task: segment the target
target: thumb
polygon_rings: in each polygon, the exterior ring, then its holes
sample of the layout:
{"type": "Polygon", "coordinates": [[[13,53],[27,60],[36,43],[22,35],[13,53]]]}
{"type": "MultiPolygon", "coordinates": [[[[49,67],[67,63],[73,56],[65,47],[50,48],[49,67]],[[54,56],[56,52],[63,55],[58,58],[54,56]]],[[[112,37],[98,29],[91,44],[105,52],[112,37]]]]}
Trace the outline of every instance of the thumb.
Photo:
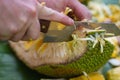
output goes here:
{"type": "Polygon", "coordinates": [[[45,6],[44,6],[38,2],[37,5],[38,13],[38,17],[41,19],[50,20],[51,21],[55,21],[68,25],[73,25],[74,23],[74,21],[70,18],[62,13],[60,13],[57,11],[52,9],[45,6]]]}

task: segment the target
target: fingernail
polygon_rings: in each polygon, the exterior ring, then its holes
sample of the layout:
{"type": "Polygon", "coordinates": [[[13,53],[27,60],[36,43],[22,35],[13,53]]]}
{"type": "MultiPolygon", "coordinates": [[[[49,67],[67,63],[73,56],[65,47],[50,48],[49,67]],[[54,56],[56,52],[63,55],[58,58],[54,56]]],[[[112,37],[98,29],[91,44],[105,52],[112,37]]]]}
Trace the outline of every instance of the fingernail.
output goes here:
{"type": "Polygon", "coordinates": [[[73,25],[74,23],[73,19],[69,18],[68,21],[69,25],[73,25]]]}

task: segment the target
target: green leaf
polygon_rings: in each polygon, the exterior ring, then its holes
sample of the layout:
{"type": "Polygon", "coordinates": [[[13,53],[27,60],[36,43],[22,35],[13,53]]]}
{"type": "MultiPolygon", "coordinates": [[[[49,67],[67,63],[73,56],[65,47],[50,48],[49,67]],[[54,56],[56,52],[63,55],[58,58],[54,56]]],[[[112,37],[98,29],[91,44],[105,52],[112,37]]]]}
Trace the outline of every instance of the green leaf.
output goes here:
{"type": "Polygon", "coordinates": [[[0,80],[40,80],[40,78],[45,77],[45,76],[38,73],[37,72],[30,69],[24,64],[16,57],[14,52],[12,50],[8,44],[9,43],[5,41],[1,41],[0,44],[0,80]]]}

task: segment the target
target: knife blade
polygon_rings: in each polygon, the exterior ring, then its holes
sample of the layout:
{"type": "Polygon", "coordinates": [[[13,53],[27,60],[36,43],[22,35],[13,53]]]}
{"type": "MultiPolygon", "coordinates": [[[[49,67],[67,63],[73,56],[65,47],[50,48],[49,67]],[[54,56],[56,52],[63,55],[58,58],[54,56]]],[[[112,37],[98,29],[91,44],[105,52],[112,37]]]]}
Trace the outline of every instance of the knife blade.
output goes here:
{"type": "Polygon", "coordinates": [[[107,33],[112,33],[116,35],[114,36],[116,36],[120,35],[120,29],[113,23],[103,23],[89,22],[83,22],[77,21],[75,22],[76,26],[82,26],[89,29],[94,29],[100,27],[102,28],[100,29],[105,29],[107,33]]]}
{"type": "MultiPolygon", "coordinates": [[[[47,30],[49,31],[45,34],[44,39],[43,41],[46,42],[64,42],[71,41],[72,40],[72,36],[71,35],[76,28],[75,27],[75,26],[66,26],[64,29],[60,30],[47,30]]],[[[87,22],[75,21],[75,23],[76,27],[78,27],[82,26],[86,28],[93,29],[100,27],[106,30],[107,32],[108,33],[112,33],[116,35],[114,36],[116,36],[120,35],[120,30],[115,24],[111,23],[101,23],[91,22],[87,22]]]]}
{"type": "Polygon", "coordinates": [[[45,34],[44,39],[43,41],[46,42],[59,42],[68,41],[72,40],[72,36],[71,35],[75,29],[75,27],[73,26],[66,26],[64,29],[60,30],[47,30],[49,31],[45,34]]]}

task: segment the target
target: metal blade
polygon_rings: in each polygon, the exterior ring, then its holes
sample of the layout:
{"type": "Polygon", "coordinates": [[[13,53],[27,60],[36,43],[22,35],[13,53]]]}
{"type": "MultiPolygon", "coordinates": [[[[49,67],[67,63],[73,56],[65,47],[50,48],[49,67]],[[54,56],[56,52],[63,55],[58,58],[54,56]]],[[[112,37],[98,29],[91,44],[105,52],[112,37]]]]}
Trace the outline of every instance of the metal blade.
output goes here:
{"type": "Polygon", "coordinates": [[[120,34],[120,29],[113,23],[103,23],[89,22],[84,22],[76,21],[75,24],[77,27],[80,26],[78,27],[82,26],[86,28],[93,29],[100,27],[103,29],[105,29],[107,33],[112,33],[116,36],[119,36],[120,34]]]}
{"type": "MultiPolygon", "coordinates": [[[[44,41],[45,42],[64,42],[71,41],[72,40],[72,36],[71,35],[75,29],[75,26],[67,26],[62,30],[47,30],[49,31],[45,34],[44,41]]],[[[115,24],[111,23],[102,23],[88,22],[84,22],[76,21],[75,23],[76,27],[80,27],[81,26],[86,28],[93,29],[100,27],[101,27],[107,31],[107,33],[112,33],[116,35],[114,36],[116,36],[120,35],[120,30],[115,24]]]]}
{"type": "Polygon", "coordinates": [[[59,42],[68,41],[72,40],[72,36],[71,35],[75,29],[75,27],[73,26],[67,26],[62,30],[48,30],[47,34],[46,32],[44,39],[44,42],[59,42]]]}

